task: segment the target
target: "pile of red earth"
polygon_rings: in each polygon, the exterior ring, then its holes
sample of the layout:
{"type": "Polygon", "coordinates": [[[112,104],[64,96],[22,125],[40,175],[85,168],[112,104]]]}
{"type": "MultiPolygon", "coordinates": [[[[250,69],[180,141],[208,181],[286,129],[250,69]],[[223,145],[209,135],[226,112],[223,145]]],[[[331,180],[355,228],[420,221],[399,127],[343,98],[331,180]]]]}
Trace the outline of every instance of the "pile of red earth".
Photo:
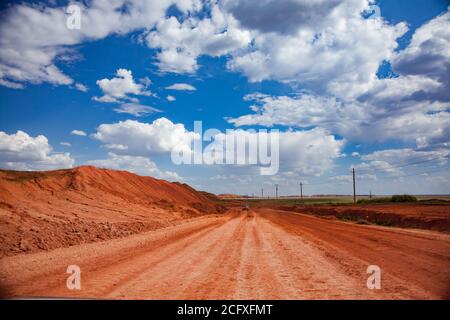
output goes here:
{"type": "Polygon", "coordinates": [[[277,207],[282,210],[316,215],[323,217],[335,217],[342,220],[353,221],[363,224],[378,224],[376,225],[426,229],[440,231],[450,231],[450,203],[434,204],[404,203],[406,204],[378,204],[356,205],[307,205],[287,206],[277,207]]]}
{"type": "Polygon", "coordinates": [[[185,184],[173,183],[149,177],[143,177],[124,171],[107,170],[84,166],[72,169],[41,172],[0,171],[0,257],[26,252],[32,252],[121,237],[172,225],[183,219],[193,218],[201,215],[222,213],[226,210],[210,195],[206,196],[185,184]]]}

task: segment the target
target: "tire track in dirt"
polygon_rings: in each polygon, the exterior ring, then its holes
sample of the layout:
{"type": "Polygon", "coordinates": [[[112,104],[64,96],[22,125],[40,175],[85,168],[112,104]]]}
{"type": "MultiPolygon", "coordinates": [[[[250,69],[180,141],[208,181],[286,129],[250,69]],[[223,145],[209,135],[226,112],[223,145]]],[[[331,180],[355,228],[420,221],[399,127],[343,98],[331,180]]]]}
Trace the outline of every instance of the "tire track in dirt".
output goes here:
{"type": "Polygon", "coordinates": [[[357,299],[363,297],[368,298],[372,298],[372,292],[365,287],[365,282],[358,281],[338,268],[334,262],[329,259],[307,241],[300,237],[293,236],[287,233],[282,229],[272,224],[267,220],[259,217],[259,229],[264,236],[266,246],[268,246],[273,254],[272,264],[277,276],[284,279],[284,285],[290,288],[292,293],[288,296],[298,299],[357,299]]]}
{"type": "Polygon", "coordinates": [[[230,248],[223,244],[235,241],[238,238],[242,228],[242,217],[236,217],[219,226],[210,230],[205,234],[195,239],[175,254],[148,269],[136,278],[117,289],[109,293],[107,297],[116,298],[135,298],[144,297],[152,299],[191,299],[197,296],[204,297],[212,292],[210,289],[204,290],[203,288],[208,286],[208,281],[215,281],[211,278],[213,269],[217,272],[217,263],[224,263],[218,259],[223,257],[230,248]]]}
{"type": "Polygon", "coordinates": [[[276,275],[271,262],[273,258],[273,254],[270,249],[265,246],[261,237],[257,222],[256,214],[252,213],[247,216],[248,222],[246,228],[246,232],[241,250],[241,257],[239,262],[239,269],[236,276],[237,282],[234,298],[239,299],[244,299],[251,297],[254,299],[282,299],[289,295],[285,290],[283,283],[276,275]]]}
{"type": "Polygon", "coordinates": [[[108,282],[111,286],[127,278],[132,278],[142,272],[139,267],[147,269],[147,265],[138,264],[147,255],[152,254],[156,249],[163,258],[171,253],[170,249],[181,247],[193,239],[201,236],[230,218],[225,218],[206,218],[196,219],[183,225],[177,226],[133,236],[127,238],[54,250],[48,253],[41,253],[2,259],[0,266],[0,288],[9,296],[42,296],[44,292],[45,296],[78,297],[103,297],[101,293],[108,289],[108,282]],[[66,288],[66,280],[68,276],[66,272],[67,266],[72,264],[80,265],[83,282],[81,291],[71,291],[66,288]],[[97,288],[103,281],[103,289],[97,288]]]}
{"type": "Polygon", "coordinates": [[[261,209],[260,213],[262,217],[291,234],[308,241],[331,260],[338,264],[343,272],[359,279],[360,284],[367,279],[366,269],[368,265],[378,265],[382,270],[382,290],[375,290],[376,297],[380,299],[384,298],[391,299],[440,299],[449,297],[450,279],[450,236],[442,233],[373,226],[364,226],[338,221],[332,221],[306,215],[276,210],[261,209]]]}
{"type": "Polygon", "coordinates": [[[54,250],[50,252],[17,256],[3,259],[0,264],[0,283],[4,288],[6,283],[12,296],[50,296],[122,299],[126,298],[149,299],[382,299],[445,298],[445,284],[441,282],[449,279],[450,236],[438,233],[431,233],[363,226],[273,210],[258,209],[248,212],[230,213],[220,217],[214,216],[200,218],[177,226],[120,239],[54,250]],[[82,271],[82,291],[71,291],[66,288],[65,282],[68,276],[65,272],[68,264],[79,264],[82,271]],[[382,290],[369,290],[366,286],[368,264],[379,264],[382,269],[382,290]],[[409,273],[418,271],[416,276],[409,273]],[[415,246],[422,248],[414,251],[415,246]]]}

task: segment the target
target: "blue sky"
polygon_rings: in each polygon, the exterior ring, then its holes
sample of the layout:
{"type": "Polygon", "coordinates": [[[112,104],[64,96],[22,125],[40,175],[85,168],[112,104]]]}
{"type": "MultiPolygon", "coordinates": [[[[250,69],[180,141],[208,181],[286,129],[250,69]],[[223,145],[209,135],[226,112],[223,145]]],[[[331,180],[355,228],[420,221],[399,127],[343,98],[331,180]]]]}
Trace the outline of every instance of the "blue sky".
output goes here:
{"type": "Polygon", "coordinates": [[[298,182],[304,182],[306,194],[332,193],[345,194],[351,193],[350,168],[356,166],[359,193],[450,193],[449,150],[450,137],[449,90],[450,43],[448,1],[378,1],[373,3],[363,0],[336,1],[311,3],[301,0],[256,2],[250,6],[244,1],[154,1],[130,1],[127,8],[99,5],[97,1],[71,2],[81,7],[81,30],[69,30],[65,24],[67,1],[30,2],[3,2],[1,8],[4,19],[0,22],[0,168],[20,170],[41,170],[63,168],[87,164],[132,171],[139,174],[186,182],[197,188],[217,193],[259,194],[262,187],[271,195],[274,183],[280,184],[280,194],[298,194],[298,182]],[[280,170],[275,176],[261,176],[253,166],[209,165],[173,165],[170,156],[171,143],[189,138],[196,120],[203,121],[203,128],[232,129],[280,129],[280,170]],[[363,11],[375,3],[380,9],[381,17],[367,18],[363,11]],[[130,111],[131,106],[149,112],[138,116],[130,111]],[[172,84],[184,84],[184,90],[168,89],[172,84]],[[83,131],[86,135],[73,135],[73,130],[83,131]],[[128,113],[116,112],[123,107],[128,113]],[[186,90],[186,83],[194,89],[186,90]]]}

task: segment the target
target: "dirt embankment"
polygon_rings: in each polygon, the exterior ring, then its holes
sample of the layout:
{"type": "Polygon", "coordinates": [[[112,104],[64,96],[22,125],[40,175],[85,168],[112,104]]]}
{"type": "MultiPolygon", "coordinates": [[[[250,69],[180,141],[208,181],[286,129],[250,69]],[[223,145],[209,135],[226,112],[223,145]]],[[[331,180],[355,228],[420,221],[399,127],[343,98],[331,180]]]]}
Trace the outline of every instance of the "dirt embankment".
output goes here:
{"type": "Polygon", "coordinates": [[[0,256],[9,256],[24,252],[32,252],[115,238],[172,225],[183,219],[209,214],[221,213],[225,211],[224,207],[185,184],[173,183],[149,177],[143,177],[124,171],[109,170],[92,167],[79,167],[74,169],[40,172],[0,171],[0,256]]]}
{"type": "Polygon", "coordinates": [[[425,229],[450,232],[450,204],[443,204],[379,204],[357,205],[301,205],[276,207],[282,210],[316,215],[322,217],[335,217],[342,220],[354,221],[361,224],[375,224],[379,225],[425,229]]]}
{"type": "Polygon", "coordinates": [[[438,232],[359,225],[321,219],[308,215],[259,208],[248,212],[235,210],[220,216],[202,216],[175,226],[130,236],[125,238],[80,245],[43,252],[0,258],[0,292],[9,297],[66,297],[122,299],[448,299],[450,292],[449,281],[450,235],[438,232]],[[81,290],[68,290],[66,267],[73,264],[81,268],[81,290]],[[369,265],[378,265],[381,270],[381,289],[371,290],[367,287],[367,269],[369,265]]]}

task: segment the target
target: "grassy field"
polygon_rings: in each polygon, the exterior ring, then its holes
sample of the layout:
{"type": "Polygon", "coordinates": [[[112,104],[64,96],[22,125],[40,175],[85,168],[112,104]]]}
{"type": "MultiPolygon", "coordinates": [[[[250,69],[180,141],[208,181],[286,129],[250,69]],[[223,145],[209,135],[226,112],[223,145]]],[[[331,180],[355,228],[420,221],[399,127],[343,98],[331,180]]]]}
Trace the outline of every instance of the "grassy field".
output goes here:
{"type": "MultiPolygon", "coordinates": [[[[261,206],[285,206],[305,204],[307,205],[324,204],[331,204],[348,205],[353,204],[353,196],[317,196],[315,197],[304,197],[302,201],[300,198],[293,197],[267,198],[245,198],[223,199],[223,201],[238,205],[261,206]]],[[[420,202],[430,202],[431,200],[450,201],[450,195],[416,195],[417,200],[420,202]]],[[[369,196],[357,196],[357,200],[364,199],[369,199],[369,196]]],[[[389,196],[372,196],[372,199],[385,198],[389,196]]]]}
{"type": "Polygon", "coordinates": [[[353,203],[353,198],[349,197],[323,197],[311,198],[304,198],[301,201],[300,198],[281,198],[277,199],[273,198],[264,199],[256,198],[251,198],[233,199],[228,201],[241,205],[258,206],[272,206],[277,205],[284,206],[304,204],[349,204],[353,203]]]}

